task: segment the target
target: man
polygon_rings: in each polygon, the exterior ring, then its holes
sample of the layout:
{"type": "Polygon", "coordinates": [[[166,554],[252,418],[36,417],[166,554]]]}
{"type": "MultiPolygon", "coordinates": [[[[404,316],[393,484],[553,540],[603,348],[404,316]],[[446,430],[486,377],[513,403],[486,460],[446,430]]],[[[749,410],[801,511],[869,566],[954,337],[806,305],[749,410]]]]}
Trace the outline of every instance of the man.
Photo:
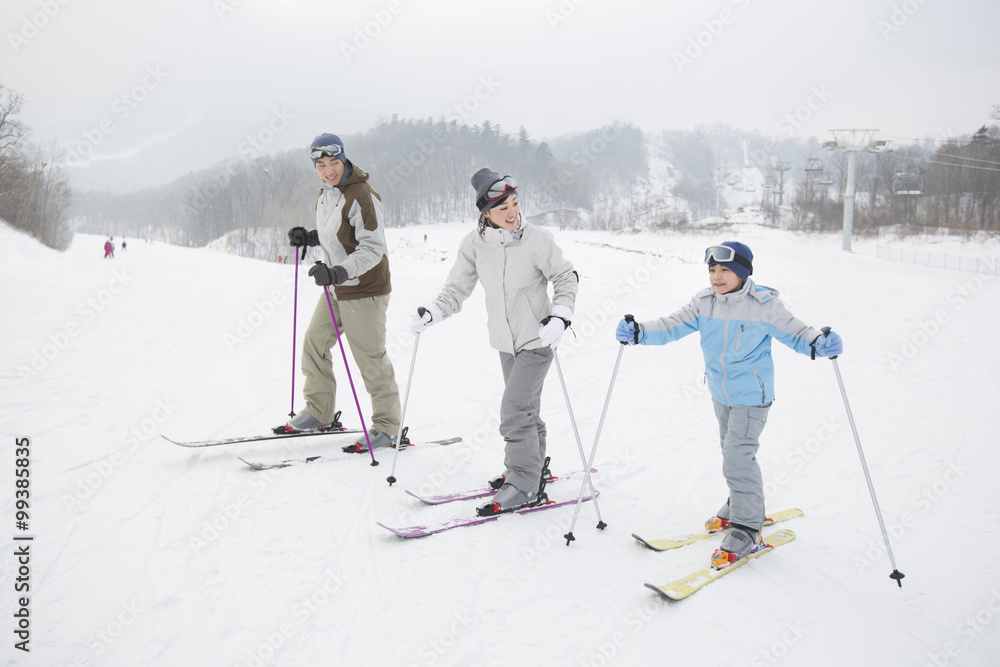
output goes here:
{"type": "MultiPolygon", "coordinates": [[[[369,440],[373,449],[394,445],[399,429],[400,409],[398,388],[386,349],[386,313],[391,289],[389,265],[380,198],[368,182],[369,175],[349,161],[339,136],[321,133],[311,144],[310,155],[323,184],[316,203],[316,229],[309,231],[302,227],[292,228],[288,234],[292,247],[319,246],[325,258],[309,270],[317,285],[334,288],[333,311],[339,330],[346,338],[370,396],[373,411],[368,439],[363,434],[354,445],[355,451],[364,451],[369,440]]],[[[331,348],[338,342],[325,293],[320,298],[305,334],[302,368],[305,377],[304,394],[307,407],[288,422],[286,430],[300,430],[316,428],[330,424],[335,416],[336,380],[333,373],[331,348]]]]}

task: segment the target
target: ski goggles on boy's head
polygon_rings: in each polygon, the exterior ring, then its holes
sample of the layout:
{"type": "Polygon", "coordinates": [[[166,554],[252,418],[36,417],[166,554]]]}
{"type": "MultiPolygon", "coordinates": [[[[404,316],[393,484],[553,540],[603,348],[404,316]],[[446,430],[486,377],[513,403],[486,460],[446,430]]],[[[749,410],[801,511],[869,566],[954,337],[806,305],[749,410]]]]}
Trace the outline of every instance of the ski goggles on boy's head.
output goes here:
{"type": "Polygon", "coordinates": [[[740,255],[731,247],[722,245],[715,245],[707,248],[705,252],[705,263],[708,264],[716,263],[723,264],[735,262],[747,268],[752,275],[753,270],[751,262],[744,257],[740,255]]]}
{"type": "Polygon", "coordinates": [[[334,145],[316,146],[311,149],[311,158],[317,160],[326,157],[334,157],[340,159],[339,157],[344,151],[343,147],[335,144],[334,145]]]}
{"type": "Polygon", "coordinates": [[[511,176],[505,176],[490,186],[485,198],[488,202],[499,199],[517,190],[517,184],[511,176]]]}

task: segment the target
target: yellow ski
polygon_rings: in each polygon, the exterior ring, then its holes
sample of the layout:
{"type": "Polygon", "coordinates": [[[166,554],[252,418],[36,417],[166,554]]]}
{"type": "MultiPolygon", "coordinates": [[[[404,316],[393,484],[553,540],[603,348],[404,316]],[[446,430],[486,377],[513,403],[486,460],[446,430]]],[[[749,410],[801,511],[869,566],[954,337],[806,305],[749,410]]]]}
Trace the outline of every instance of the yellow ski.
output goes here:
{"type": "Polygon", "coordinates": [[[766,554],[794,539],[796,533],[787,529],[782,529],[771,535],[765,537],[764,542],[769,547],[754,553],[720,570],[709,567],[698,571],[671,583],[659,586],[648,583],[644,585],[670,600],[679,600],[685,598],[705,586],[727,574],[751,560],[766,554]]]}
{"type": "MultiPolygon", "coordinates": [[[[665,551],[685,546],[701,540],[713,538],[724,534],[724,530],[716,533],[704,533],[685,535],[669,538],[647,539],[633,533],[632,537],[645,546],[656,551],[665,551]]],[[[802,516],[803,512],[799,509],[790,509],[772,514],[767,517],[764,524],[765,528],[773,523],[778,523],[802,516]]]]}

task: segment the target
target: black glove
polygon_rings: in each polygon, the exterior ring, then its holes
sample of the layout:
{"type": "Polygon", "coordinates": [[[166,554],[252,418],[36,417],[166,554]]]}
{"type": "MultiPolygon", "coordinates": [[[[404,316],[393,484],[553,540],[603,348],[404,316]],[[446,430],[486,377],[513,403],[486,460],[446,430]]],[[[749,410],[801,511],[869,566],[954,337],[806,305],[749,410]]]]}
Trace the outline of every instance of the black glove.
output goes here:
{"type": "Polygon", "coordinates": [[[348,279],[347,271],[341,266],[337,265],[331,268],[321,262],[317,262],[308,270],[308,275],[314,278],[316,284],[320,286],[337,285],[341,284],[348,279]]]}
{"type": "Polygon", "coordinates": [[[294,227],[288,231],[289,244],[294,247],[298,247],[307,246],[311,247],[320,245],[317,230],[308,231],[303,227],[294,227]]]}

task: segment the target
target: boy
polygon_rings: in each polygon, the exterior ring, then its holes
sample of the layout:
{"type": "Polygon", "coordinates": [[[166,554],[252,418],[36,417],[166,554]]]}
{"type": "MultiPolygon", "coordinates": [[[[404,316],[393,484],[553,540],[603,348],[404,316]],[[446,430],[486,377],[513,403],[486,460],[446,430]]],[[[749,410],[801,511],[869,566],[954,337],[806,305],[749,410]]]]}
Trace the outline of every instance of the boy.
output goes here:
{"type": "Polygon", "coordinates": [[[706,376],[720,428],[724,473],[729,489],[729,500],[705,525],[710,530],[730,529],[720,546],[712,555],[712,567],[721,569],[763,548],[760,533],[765,517],[762,475],[755,457],[768,412],[774,397],[773,383],[774,368],[770,350],[772,337],[804,355],[829,357],[841,354],[844,347],[840,336],[832,331],[826,335],[794,318],[780,301],[776,290],[758,285],[748,278],[753,272],[753,254],[745,244],[731,241],[706,249],[705,261],[708,266],[711,286],[695,295],[689,304],[669,316],[642,323],[621,320],[616,331],[616,340],[628,344],[663,345],[699,330],[706,369],[706,376]]]}

